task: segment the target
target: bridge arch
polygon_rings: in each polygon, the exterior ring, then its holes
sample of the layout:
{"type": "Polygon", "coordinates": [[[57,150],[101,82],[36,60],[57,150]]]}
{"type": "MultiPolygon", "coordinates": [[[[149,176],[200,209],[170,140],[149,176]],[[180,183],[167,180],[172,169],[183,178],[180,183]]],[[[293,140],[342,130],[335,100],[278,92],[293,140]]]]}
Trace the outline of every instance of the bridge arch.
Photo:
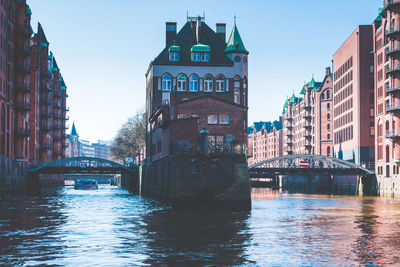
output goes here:
{"type": "Polygon", "coordinates": [[[64,174],[71,173],[126,173],[128,174],[137,172],[136,170],[112,161],[104,159],[91,157],[74,157],[72,158],[66,158],[48,163],[46,163],[36,168],[28,170],[31,173],[53,173],[57,174],[60,173],[64,174]]]}
{"type": "Polygon", "coordinates": [[[249,166],[250,175],[255,172],[273,174],[317,173],[334,174],[366,175],[373,175],[374,171],[369,170],[359,165],[336,158],[320,155],[306,155],[300,154],[298,155],[287,155],[262,161],[249,166]],[[302,162],[306,162],[309,167],[300,166],[302,162]]]}

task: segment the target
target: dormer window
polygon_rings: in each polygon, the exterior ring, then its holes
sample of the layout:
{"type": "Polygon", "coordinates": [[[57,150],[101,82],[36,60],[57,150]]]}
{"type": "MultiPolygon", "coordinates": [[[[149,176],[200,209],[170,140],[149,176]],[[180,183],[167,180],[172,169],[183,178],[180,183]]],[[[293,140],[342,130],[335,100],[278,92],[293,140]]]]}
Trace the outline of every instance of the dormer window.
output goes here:
{"type": "Polygon", "coordinates": [[[174,44],[170,46],[168,50],[169,54],[169,60],[173,62],[179,62],[180,52],[180,47],[174,44]]]}
{"type": "Polygon", "coordinates": [[[200,43],[193,46],[192,45],[191,52],[191,57],[192,61],[197,62],[209,62],[210,58],[210,46],[202,44],[201,45],[200,43]]]}

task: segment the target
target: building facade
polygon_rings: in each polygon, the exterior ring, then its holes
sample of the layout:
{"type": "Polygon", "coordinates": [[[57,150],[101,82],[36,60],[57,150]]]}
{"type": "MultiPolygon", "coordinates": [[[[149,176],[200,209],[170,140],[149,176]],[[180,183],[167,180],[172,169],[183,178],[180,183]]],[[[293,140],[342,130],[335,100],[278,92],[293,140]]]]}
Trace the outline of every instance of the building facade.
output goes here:
{"type": "Polygon", "coordinates": [[[279,121],[267,122],[256,122],[249,128],[248,143],[248,162],[249,166],[259,162],[273,158],[279,157],[283,155],[283,138],[282,121],[281,117],[279,121]]]}
{"type": "Polygon", "coordinates": [[[188,17],[187,22],[177,34],[175,22],[166,22],[166,44],[163,50],[150,65],[146,75],[146,106],[148,117],[146,149],[147,160],[152,161],[157,160],[170,154],[173,149],[182,145],[194,147],[198,145],[201,130],[208,135],[207,139],[209,147],[222,147],[233,143],[241,145],[247,145],[248,74],[247,70],[248,52],[245,48],[236,25],[235,24],[227,43],[226,39],[226,25],[220,23],[216,25],[216,31],[212,30],[205,22],[204,17],[188,17]]]}
{"type": "Polygon", "coordinates": [[[65,134],[67,115],[66,100],[67,96],[65,84],[53,55],[49,50],[49,44],[40,23],[35,34],[30,26],[31,10],[25,0],[13,0],[11,1],[0,1],[0,142],[0,158],[5,161],[36,165],[63,158],[65,154],[65,134]]]}
{"type": "Polygon", "coordinates": [[[334,88],[333,93],[334,131],[333,135],[335,156],[341,159],[355,163],[360,165],[368,163],[374,162],[374,73],[372,37],[372,25],[363,25],[356,28],[353,32],[337,51],[333,56],[333,76],[334,88]]]}
{"type": "Polygon", "coordinates": [[[332,133],[332,123],[333,119],[332,112],[332,74],[329,67],[325,70],[325,76],[322,82],[316,82],[313,76],[310,82],[304,85],[300,93],[303,97],[296,97],[294,92],[292,96],[285,101],[282,115],[283,121],[283,152],[285,155],[300,154],[313,154],[333,156],[332,133]]]}
{"type": "Polygon", "coordinates": [[[397,190],[400,186],[399,176],[400,152],[400,52],[400,1],[384,1],[384,6],[378,10],[379,13],[373,24],[373,40],[374,62],[375,88],[375,124],[376,128],[375,145],[375,152],[376,164],[375,169],[378,180],[378,187],[381,195],[399,195],[397,190]]]}

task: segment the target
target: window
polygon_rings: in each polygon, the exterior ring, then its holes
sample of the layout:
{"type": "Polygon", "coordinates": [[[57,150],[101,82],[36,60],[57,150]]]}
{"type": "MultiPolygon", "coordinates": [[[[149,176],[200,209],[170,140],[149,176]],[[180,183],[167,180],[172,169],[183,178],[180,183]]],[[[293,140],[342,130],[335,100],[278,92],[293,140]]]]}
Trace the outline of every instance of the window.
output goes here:
{"type": "Polygon", "coordinates": [[[209,60],[209,53],[201,53],[201,61],[204,62],[208,62],[209,60]]]}
{"type": "Polygon", "coordinates": [[[240,94],[239,89],[235,88],[234,91],[234,103],[239,104],[240,104],[240,94]]]}
{"type": "Polygon", "coordinates": [[[327,156],[330,156],[330,146],[328,146],[327,149],[327,156]]]}
{"type": "Polygon", "coordinates": [[[374,109],[372,106],[370,109],[370,117],[373,118],[374,116],[374,109]]]}
{"type": "Polygon", "coordinates": [[[204,79],[204,92],[212,92],[213,90],[213,77],[211,75],[207,75],[204,79]]]}
{"type": "Polygon", "coordinates": [[[177,90],[180,91],[186,91],[186,77],[184,75],[180,75],[178,76],[177,85],[177,90]]]}
{"type": "Polygon", "coordinates": [[[327,103],[327,109],[330,110],[330,103],[327,103]]]}
{"type": "Polygon", "coordinates": [[[327,134],[327,140],[330,140],[330,134],[327,134]]]}
{"type": "Polygon", "coordinates": [[[330,130],[330,124],[327,124],[327,130],[330,130]]]}
{"type": "Polygon", "coordinates": [[[169,57],[170,61],[177,62],[179,61],[179,53],[177,52],[170,52],[169,57]]]}
{"type": "Polygon", "coordinates": [[[192,75],[190,78],[189,91],[193,92],[197,92],[198,90],[198,77],[196,75],[192,75]]]}
{"type": "Polygon", "coordinates": [[[216,92],[224,92],[225,90],[225,81],[224,77],[220,75],[221,76],[217,76],[216,81],[216,92]]]}
{"type": "Polygon", "coordinates": [[[192,61],[201,61],[201,57],[200,53],[192,53],[192,61]]]}
{"type": "Polygon", "coordinates": [[[163,76],[162,81],[162,90],[165,91],[171,91],[171,80],[172,80],[170,75],[167,74],[163,76]]]}
{"type": "Polygon", "coordinates": [[[326,97],[328,99],[330,99],[330,90],[327,90],[326,97]]]}
{"type": "Polygon", "coordinates": [[[218,124],[218,115],[208,115],[208,124],[218,124]]]}
{"type": "Polygon", "coordinates": [[[325,94],[323,92],[321,95],[321,99],[324,100],[325,98],[325,94]]]}
{"type": "Polygon", "coordinates": [[[229,124],[229,115],[219,115],[219,124],[229,124]]]}
{"type": "Polygon", "coordinates": [[[328,112],[327,117],[328,122],[330,119],[330,114],[328,112]]]}

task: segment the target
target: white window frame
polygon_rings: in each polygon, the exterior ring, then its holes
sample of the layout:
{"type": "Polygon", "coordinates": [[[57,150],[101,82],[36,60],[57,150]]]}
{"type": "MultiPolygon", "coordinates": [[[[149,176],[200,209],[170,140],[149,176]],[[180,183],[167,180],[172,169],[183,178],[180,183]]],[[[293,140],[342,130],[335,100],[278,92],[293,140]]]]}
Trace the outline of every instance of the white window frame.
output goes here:
{"type": "Polygon", "coordinates": [[[234,103],[239,104],[240,104],[240,90],[237,88],[235,88],[234,91],[234,103]]]}
{"type": "Polygon", "coordinates": [[[162,78],[162,90],[165,91],[171,91],[172,82],[172,78],[169,74],[165,74],[162,78]],[[169,76],[169,80],[168,78],[169,76]]]}
{"type": "Polygon", "coordinates": [[[204,62],[209,62],[209,53],[201,53],[201,61],[204,62]]]}
{"type": "Polygon", "coordinates": [[[225,114],[222,114],[221,116],[220,114],[218,120],[219,124],[226,125],[230,124],[229,123],[229,115],[225,114]]]}
{"type": "Polygon", "coordinates": [[[189,84],[189,91],[192,92],[198,92],[199,86],[199,79],[196,75],[192,75],[191,77],[190,75],[189,84]],[[195,78],[195,79],[192,78],[196,77],[195,78]]]}
{"type": "Polygon", "coordinates": [[[212,92],[213,90],[213,77],[211,75],[207,75],[204,79],[204,92],[212,92]]]}
{"type": "Polygon", "coordinates": [[[201,61],[201,57],[200,53],[194,52],[192,54],[192,61],[196,61],[197,62],[201,61]]]}
{"type": "Polygon", "coordinates": [[[222,76],[217,76],[215,83],[216,85],[216,92],[225,92],[225,78],[222,76]]]}
{"type": "Polygon", "coordinates": [[[170,61],[177,62],[179,61],[179,53],[177,52],[170,52],[170,61]]]}
{"type": "Polygon", "coordinates": [[[187,79],[186,76],[182,75],[179,75],[177,79],[177,91],[186,91],[186,83],[187,79]],[[181,79],[179,78],[184,77],[184,79],[181,79]]]}
{"type": "Polygon", "coordinates": [[[210,114],[212,115],[208,115],[207,119],[208,123],[209,124],[213,125],[217,125],[218,123],[218,115],[210,114]]]}

